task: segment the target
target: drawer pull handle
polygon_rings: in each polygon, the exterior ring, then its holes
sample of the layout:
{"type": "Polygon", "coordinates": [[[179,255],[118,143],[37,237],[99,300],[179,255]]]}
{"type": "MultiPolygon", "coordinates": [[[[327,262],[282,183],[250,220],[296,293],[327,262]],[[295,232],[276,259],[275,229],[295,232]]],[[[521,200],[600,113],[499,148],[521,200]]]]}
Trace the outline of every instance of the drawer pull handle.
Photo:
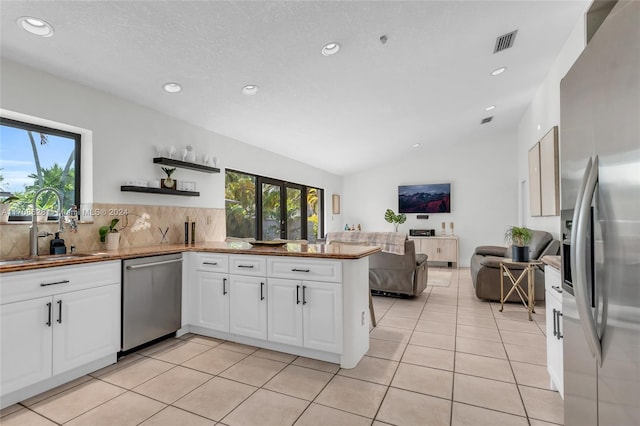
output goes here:
{"type": "Polygon", "coordinates": [[[292,268],[291,271],[294,272],[303,272],[307,273],[310,272],[310,269],[306,269],[292,268]]]}
{"type": "Polygon", "coordinates": [[[211,265],[215,266],[219,264],[216,262],[203,262],[203,264],[207,265],[211,265]]]}
{"type": "Polygon", "coordinates": [[[300,300],[299,295],[300,285],[296,285],[296,304],[300,304],[300,300]]]}
{"type": "Polygon", "coordinates": [[[225,295],[229,292],[226,291],[226,286],[227,278],[223,278],[223,295],[225,295]]]}
{"type": "Polygon", "coordinates": [[[238,268],[254,268],[254,265],[245,265],[242,264],[238,265],[238,268]]]}
{"type": "Polygon", "coordinates": [[[302,290],[303,288],[303,305],[306,305],[307,304],[306,297],[306,286],[303,285],[302,290]]]}
{"type": "Polygon", "coordinates": [[[557,319],[556,315],[557,311],[554,307],[553,310],[553,335],[557,337],[558,334],[557,329],[557,319]]]}
{"type": "Polygon", "coordinates": [[[41,283],[40,286],[42,287],[49,286],[53,285],[66,284],[70,282],[69,280],[61,280],[61,281],[46,283],[41,283]]]}
{"type": "Polygon", "coordinates": [[[60,325],[62,322],[62,300],[58,300],[57,302],[59,309],[59,316],[57,320],[57,321],[60,325]]]}
{"type": "Polygon", "coordinates": [[[51,321],[52,319],[52,303],[50,302],[47,303],[48,313],[48,320],[46,323],[47,326],[51,327],[52,323],[51,321]]]}
{"type": "Polygon", "coordinates": [[[264,282],[261,282],[260,285],[260,299],[261,301],[265,299],[264,296],[264,282]]]}
{"type": "Polygon", "coordinates": [[[130,265],[126,266],[126,269],[131,270],[146,268],[161,265],[173,263],[178,263],[183,261],[183,259],[179,258],[181,259],[174,259],[162,261],[153,262],[134,265],[130,265]]]}
{"type": "Polygon", "coordinates": [[[551,288],[555,290],[557,292],[561,294],[562,294],[563,291],[561,290],[559,286],[552,286],[551,288]]]}

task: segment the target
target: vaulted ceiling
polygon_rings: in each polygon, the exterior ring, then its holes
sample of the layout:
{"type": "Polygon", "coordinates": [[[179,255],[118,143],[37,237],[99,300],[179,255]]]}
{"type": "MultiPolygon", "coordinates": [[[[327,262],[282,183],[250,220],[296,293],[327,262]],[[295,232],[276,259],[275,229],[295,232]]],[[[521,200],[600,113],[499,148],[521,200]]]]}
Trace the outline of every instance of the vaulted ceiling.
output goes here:
{"type": "Polygon", "coordinates": [[[587,8],[588,1],[475,1],[42,1],[1,1],[1,56],[122,97],[246,143],[261,147],[340,175],[353,173],[397,157],[411,155],[441,144],[464,143],[478,136],[514,129],[570,33],[587,8]],[[51,23],[56,33],[50,38],[37,37],[15,25],[20,16],[33,16],[51,23]],[[513,47],[494,54],[497,36],[518,30],[513,47]],[[340,43],[339,53],[323,57],[320,49],[328,42],[340,43]],[[180,82],[183,92],[168,94],[161,87],[166,82],[180,82]],[[243,85],[258,85],[258,93],[250,97],[240,93],[243,85]],[[500,76],[489,75],[500,66],[508,68],[500,76]],[[482,118],[495,116],[489,124],[480,125],[482,118]],[[485,111],[490,104],[497,108],[485,111]]]}

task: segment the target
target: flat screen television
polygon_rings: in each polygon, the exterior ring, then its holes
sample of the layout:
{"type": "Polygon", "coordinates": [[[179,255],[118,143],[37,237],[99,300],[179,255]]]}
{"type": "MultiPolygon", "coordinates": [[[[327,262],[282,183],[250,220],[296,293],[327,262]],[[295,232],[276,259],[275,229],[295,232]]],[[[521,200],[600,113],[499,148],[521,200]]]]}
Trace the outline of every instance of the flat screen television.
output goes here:
{"type": "Polygon", "coordinates": [[[451,213],[450,201],[451,191],[449,182],[445,184],[434,184],[412,185],[398,186],[398,204],[400,213],[451,213]]]}

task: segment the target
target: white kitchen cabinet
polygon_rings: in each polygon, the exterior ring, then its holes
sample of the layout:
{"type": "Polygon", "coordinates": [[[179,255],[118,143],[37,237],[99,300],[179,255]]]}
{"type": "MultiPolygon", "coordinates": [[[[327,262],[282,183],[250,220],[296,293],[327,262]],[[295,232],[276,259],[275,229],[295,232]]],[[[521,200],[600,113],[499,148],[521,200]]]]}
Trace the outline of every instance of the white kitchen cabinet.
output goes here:
{"type": "Polygon", "coordinates": [[[408,237],[415,241],[416,252],[427,254],[428,258],[428,262],[443,262],[455,264],[456,268],[459,268],[459,242],[457,236],[437,236],[433,237],[408,237]]]}
{"type": "Polygon", "coordinates": [[[192,324],[214,330],[229,332],[229,278],[228,274],[217,273],[202,271],[196,271],[192,297],[191,311],[192,324]]]}
{"type": "Polygon", "coordinates": [[[50,377],[52,373],[52,339],[50,310],[52,309],[52,297],[43,297],[20,302],[11,303],[0,306],[1,334],[2,347],[1,372],[2,394],[4,395],[33,384],[50,377]]]}
{"type": "Polygon", "coordinates": [[[53,375],[59,374],[118,351],[120,347],[120,291],[120,285],[110,285],[53,296],[53,375]]]}
{"type": "Polygon", "coordinates": [[[545,265],[545,296],[546,326],[547,360],[547,368],[550,378],[550,388],[553,390],[558,390],[562,397],[564,396],[563,391],[563,339],[562,302],[562,291],[560,273],[558,270],[549,265],[545,265]]]}
{"type": "Polygon", "coordinates": [[[303,346],[303,330],[302,326],[303,320],[302,307],[302,282],[300,281],[272,278],[269,278],[267,282],[268,292],[269,296],[267,305],[268,309],[267,320],[268,318],[268,339],[269,341],[298,346],[303,346]]]}
{"type": "Polygon", "coordinates": [[[335,353],[341,353],[343,340],[342,331],[342,300],[341,285],[336,283],[308,282],[303,283],[303,337],[304,347],[335,353]]]}
{"type": "Polygon", "coordinates": [[[26,398],[49,388],[116,361],[116,355],[120,348],[120,261],[87,265],[57,267],[38,270],[3,274],[0,294],[1,341],[3,350],[0,375],[3,406],[26,398]]]}
{"type": "Polygon", "coordinates": [[[268,340],[275,342],[287,344],[339,354],[342,350],[342,300],[341,285],[336,283],[330,283],[268,278],[268,340]]]}
{"type": "Polygon", "coordinates": [[[263,340],[267,338],[267,297],[266,278],[262,277],[258,277],[237,275],[230,275],[230,301],[229,312],[230,324],[229,329],[230,333],[263,340]]]}

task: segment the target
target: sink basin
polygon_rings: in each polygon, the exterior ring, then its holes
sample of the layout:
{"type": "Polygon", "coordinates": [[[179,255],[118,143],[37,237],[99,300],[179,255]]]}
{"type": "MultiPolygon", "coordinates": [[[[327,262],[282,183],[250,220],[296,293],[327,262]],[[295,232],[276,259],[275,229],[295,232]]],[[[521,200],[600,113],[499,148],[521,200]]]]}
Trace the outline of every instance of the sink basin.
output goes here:
{"type": "MultiPolygon", "coordinates": [[[[75,254],[53,255],[48,255],[33,257],[29,257],[13,259],[0,260],[0,266],[18,265],[31,263],[42,262],[50,262],[61,261],[85,257],[93,256],[95,254],[73,253],[75,254]]],[[[98,255],[102,253],[96,253],[95,255],[98,255]]]]}

